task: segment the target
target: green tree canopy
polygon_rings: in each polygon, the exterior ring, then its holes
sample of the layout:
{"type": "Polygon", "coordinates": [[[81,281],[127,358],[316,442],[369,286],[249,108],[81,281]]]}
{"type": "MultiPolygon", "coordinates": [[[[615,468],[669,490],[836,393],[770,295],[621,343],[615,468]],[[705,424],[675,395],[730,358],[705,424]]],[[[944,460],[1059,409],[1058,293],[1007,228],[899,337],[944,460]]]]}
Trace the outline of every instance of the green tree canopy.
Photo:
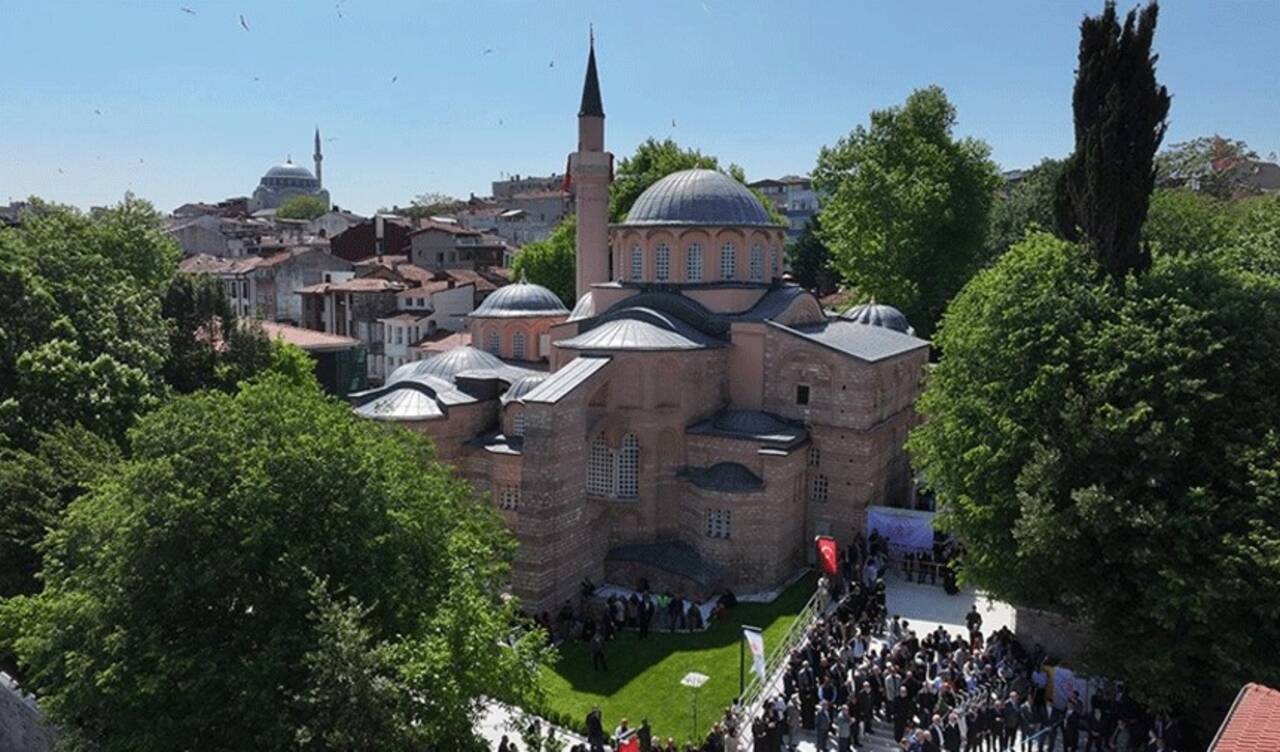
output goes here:
{"type": "Polygon", "coordinates": [[[1170,97],[1165,87],[1157,84],[1152,46],[1159,10],[1154,1],[1140,11],[1132,10],[1120,25],[1113,0],[1108,0],[1102,14],[1082,20],[1076,81],[1073,96],[1075,147],[1062,177],[1055,215],[1058,232],[1070,241],[1087,241],[1106,272],[1114,276],[1143,271],[1150,263],[1150,254],[1141,237],[1155,178],[1154,158],[1166,131],[1170,97]]]}
{"type": "Polygon", "coordinates": [[[1221,250],[1232,233],[1232,218],[1224,202],[1210,195],[1183,189],[1162,188],[1154,190],[1143,230],[1143,238],[1155,254],[1198,254],[1221,250]]]}
{"type": "Polygon", "coordinates": [[[516,605],[501,598],[515,542],[495,513],[433,457],[428,442],[409,432],[355,418],[345,404],[271,374],[230,395],[211,391],[180,397],[142,419],[129,434],[132,454],[73,503],[44,544],[44,591],[0,604],[0,646],[16,651],[31,689],[71,743],[90,742],[100,751],[187,749],[196,738],[206,750],[473,748],[472,727],[482,693],[521,701],[535,690],[544,636],[534,630],[505,648],[516,605]],[[342,710],[348,700],[366,708],[394,701],[366,726],[342,710]],[[403,692],[361,688],[351,697],[344,688],[377,679],[384,672],[403,692]]]}
{"type": "Polygon", "coordinates": [[[19,227],[0,229],[0,347],[0,434],[21,446],[31,446],[34,434],[59,424],[80,425],[97,434],[120,439],[135,417],[156,404],[164,389],[160,376],[166,346],[167,326],[161,314],[160,300],[175,270],[179,251],[171,239],[158,230],[158,216],[150,205],[127,196],[123,202],[90,218],[70,208],[45,204],[32,199],[38,210],[28,213],[19,227]]]}
{"type": "Polygon", "coordinates": [[[1103,274],[1087,250],[1041,232],[1012,247],[994,266],[978,274],[954,301],[934,341],[943,354],[918,405],[927,419],[909,438],[909,450],[941,502],[941,523],[965,541],[964,577],[1002,599],[1060,611],[1092,628],[1085,669],[1128,681],[1133,695],[1157,708],[1229,698],[1244,680],[1280,683],[1280,663],[1271,647],[1280,636],[1280,507],[1276,504],[1280,454],[1280,391],[1275,388],[1274,365],[1280,357],[1280,277],[1242,270],[1230,254],[1158,255],[1148,274],[1114,280],[1103,274]],[[1222,629],[1223,624],[1248,624],[1248,629],[1222,629]]]}
{"type": "Polygon", "coordinates": [[[1217,134],[1172,144],[1156,156],[1159,183],[1172,187],[1184,187],[1224,200],[1233,198],[1239,193],[1252,191],[1242,178],[1247,174],[1234,168],[1260,156],[1242,140],[1223,137],[1217,134]]]}
{"type": "Polygon", "coordinates": [[[826,199],[821,213],[822,233],[843,277],[860,295],[899,307],[923,336],[928,336],[950,299],[982,263],[992,201],[1000,180],[985,143],[972,139],[956,139],[952,133],[957,114],[942,90],[936,86],[914,91],[902,106],[872,112],[869,127],[859,126],[834,146],[821,149],[813,183],[826,199]]]}
{"type": "Polygon", "coordinates": [[[820,296],[829,294],[838,290],[840,277],[833,267],[831,253],[821,238],[819,217],[815,215],[807,224],[802,234],[787,246],[787,260],[798,284],[807,289],[815,291],[820,296]]]}
{"type": "Polygon", "coordinates": [[[320,197],[312,195],[297,195],[286,200],[279,206],[276,212],[276,217],[283,219],[297,219],[310,220],[320,216],[328,211],[328,203],[320,197]]]}
{"type": "Polygon", "coordinates": [[[1065,161],[1046,158],[1025,173],[1021,180],[1005,195],[997,198],[991,211],[991,226],[987,242],[989,259],[994,259],[1024,238],[1030,229],[1050,230],[1054,229],[1054,211],[1057,187],[1065,168],[1065,161]]]}
{"type": "Polygon", "coordinates": [[[526,244],[517,253],[512,264],[513,277],[517,279],[524,278],[528,281],[546,287],[556,294],[567,307],[572,308],[576,302],[576,220],[574,215],[569,215],[558,224],[546,239],[526,244]]]}

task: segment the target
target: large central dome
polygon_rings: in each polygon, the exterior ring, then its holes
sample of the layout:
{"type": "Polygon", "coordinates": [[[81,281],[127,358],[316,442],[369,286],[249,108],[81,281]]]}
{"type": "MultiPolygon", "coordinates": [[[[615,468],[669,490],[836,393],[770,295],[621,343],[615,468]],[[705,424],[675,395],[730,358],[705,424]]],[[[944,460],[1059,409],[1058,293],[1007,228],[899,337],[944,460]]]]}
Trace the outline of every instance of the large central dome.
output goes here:
{"type": "Polygon", "coordinates": [[[269,178],[289,178],[311,180],[314,182],[315,178],[311,171],[300,165],[291,162],[287,162],[271,167],[264,177],[269,178]]]}
{"type": "Polygon", "coordinates": [[[748,225],[773,226],[777,225],[759,201],[747,188],[731,177],[717,171],[705,169],[691,169],[670,174],[646,189],[635,202],[624,224],[629,225],[748,225]]]}

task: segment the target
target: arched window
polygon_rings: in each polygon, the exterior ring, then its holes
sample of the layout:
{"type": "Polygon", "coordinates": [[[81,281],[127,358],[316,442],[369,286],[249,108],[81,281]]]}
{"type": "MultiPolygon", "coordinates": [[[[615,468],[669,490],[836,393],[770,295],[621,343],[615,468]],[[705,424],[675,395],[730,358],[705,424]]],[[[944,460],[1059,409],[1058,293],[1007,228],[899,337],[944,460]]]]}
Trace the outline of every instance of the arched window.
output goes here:
{"type": "Polygon", "coordinates": [[[730,242],[722,245],[720,257],[720,278],[726,280],[731,280],[735,278],[736,274],[736,249],[734,244],[730,242]]]}
{"type": "Polygon", "coordinates": [[[770,251],[771,263],[771,276],[776,277],[779,275],[779,251],[775,248],[770,251]]]}
{"type": "Polygon", "coordinates": [[[628,434],[623,437],[617,463],[617,484],[616,497],[621,498],[632,499],[638,497],[638,475],[640,446],[637,438],[632,434],[628,434]]]}
{"type": "Polygon", "coordinates": [[[642,280],[643,272],[643,255],[642,248],[637,245],[631,250],[631,280],[636,281],[642,280]]]}
{"type": "Polygon", "coordinates": [[[518,437],[523,437],[525,434],[526,424],[525,415],[523,410],[519,410],[512,416],[512,435],[518,437]]]}
{"type": "Polygon", "coordinates": [[[750,272],[751,280],[756,281],[762,281],[763,277],[763,252],[759,245],[754,245],[751,250],[750,265],[750,272]]]}
{"type": "Polygon", "coordinates": [[[603,436],[598,436],[591,444],[589,454],[586,483],[588,495],[607,496],[612,495],[613,483],[613,458],[603,436]]]}
{"type": "Polygon", "coordinates": [[[690,244],[686,251],[686,281],[691,282],[698,282],[702,281],[703,275],[703,267],[702,250],[700,244],[690,244]]]}
{"type": "Polygon", "coordinates": [[[668,281],[670,277],[670,249],[668,245],[664,244],[660,244],[656,246],[655,257],[655,277],[657,281],[668,281]]]}
{"type": "Polygon", "coordinates": [[[486,346],[487,351],[494,355],[500,355],[500,336],[497,330],[490,330],[487,335],[486,346]]]}
{"type": "Polygon", "coordinates": [[[526,340],[524,331],[517,331],[512,334],[512,353],[511,357],[516,360],[526,360],[526,340]]]}

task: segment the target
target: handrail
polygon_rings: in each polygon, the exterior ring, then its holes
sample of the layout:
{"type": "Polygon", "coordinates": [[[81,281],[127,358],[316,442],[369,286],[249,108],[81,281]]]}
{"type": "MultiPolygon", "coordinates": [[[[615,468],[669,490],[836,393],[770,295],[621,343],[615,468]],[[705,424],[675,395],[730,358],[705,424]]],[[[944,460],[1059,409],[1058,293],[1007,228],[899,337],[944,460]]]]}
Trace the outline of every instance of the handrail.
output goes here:
{"type": "Polygon", "coordinates": [[[766,654],[764,678],[763,682],[754,672],[738,702],[743,717],[738,718],[740,727],[754,717],[763,701],[764,692],[776,679],[775,674],[789,656],[792,651],[807,634],[814,622],[823,615],[823,599],[820,590],[815,593],[797,615],[783,637],[772,650],[766,654]]]}

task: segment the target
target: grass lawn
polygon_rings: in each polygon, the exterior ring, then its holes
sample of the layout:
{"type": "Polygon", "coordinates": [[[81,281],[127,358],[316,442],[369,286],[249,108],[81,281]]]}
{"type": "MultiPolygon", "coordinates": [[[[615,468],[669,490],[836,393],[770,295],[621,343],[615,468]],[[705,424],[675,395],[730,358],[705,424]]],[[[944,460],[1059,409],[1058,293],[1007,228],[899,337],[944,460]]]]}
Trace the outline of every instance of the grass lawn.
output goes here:
{"type": "Polygon", "coordinates": [[[801,579],[771,604],[739,604],[705,631],[697,634],[654,632],[645,640],[639,640],[635,631],[625,631],[606,645],[607,672],[593,671],[588,644],[577,642],[560,646],[558,664],[544,671],[543,680],[549,709],[570,716],[578,727],[593,706],[600,705],[606,730],[610,732],[624,716],[634,728],[647,716],[656,738],[671,736],[683,741],[694,736],[691,690],[678,684],[689,671],[698,671],[711,677],[698,693],[698,736],[704,733],[732,702],[739,692],[739,647],[742,624],[764,628],[766,651],[772,650],[812,595],[816,584],[816,574],[801,579]]]}

